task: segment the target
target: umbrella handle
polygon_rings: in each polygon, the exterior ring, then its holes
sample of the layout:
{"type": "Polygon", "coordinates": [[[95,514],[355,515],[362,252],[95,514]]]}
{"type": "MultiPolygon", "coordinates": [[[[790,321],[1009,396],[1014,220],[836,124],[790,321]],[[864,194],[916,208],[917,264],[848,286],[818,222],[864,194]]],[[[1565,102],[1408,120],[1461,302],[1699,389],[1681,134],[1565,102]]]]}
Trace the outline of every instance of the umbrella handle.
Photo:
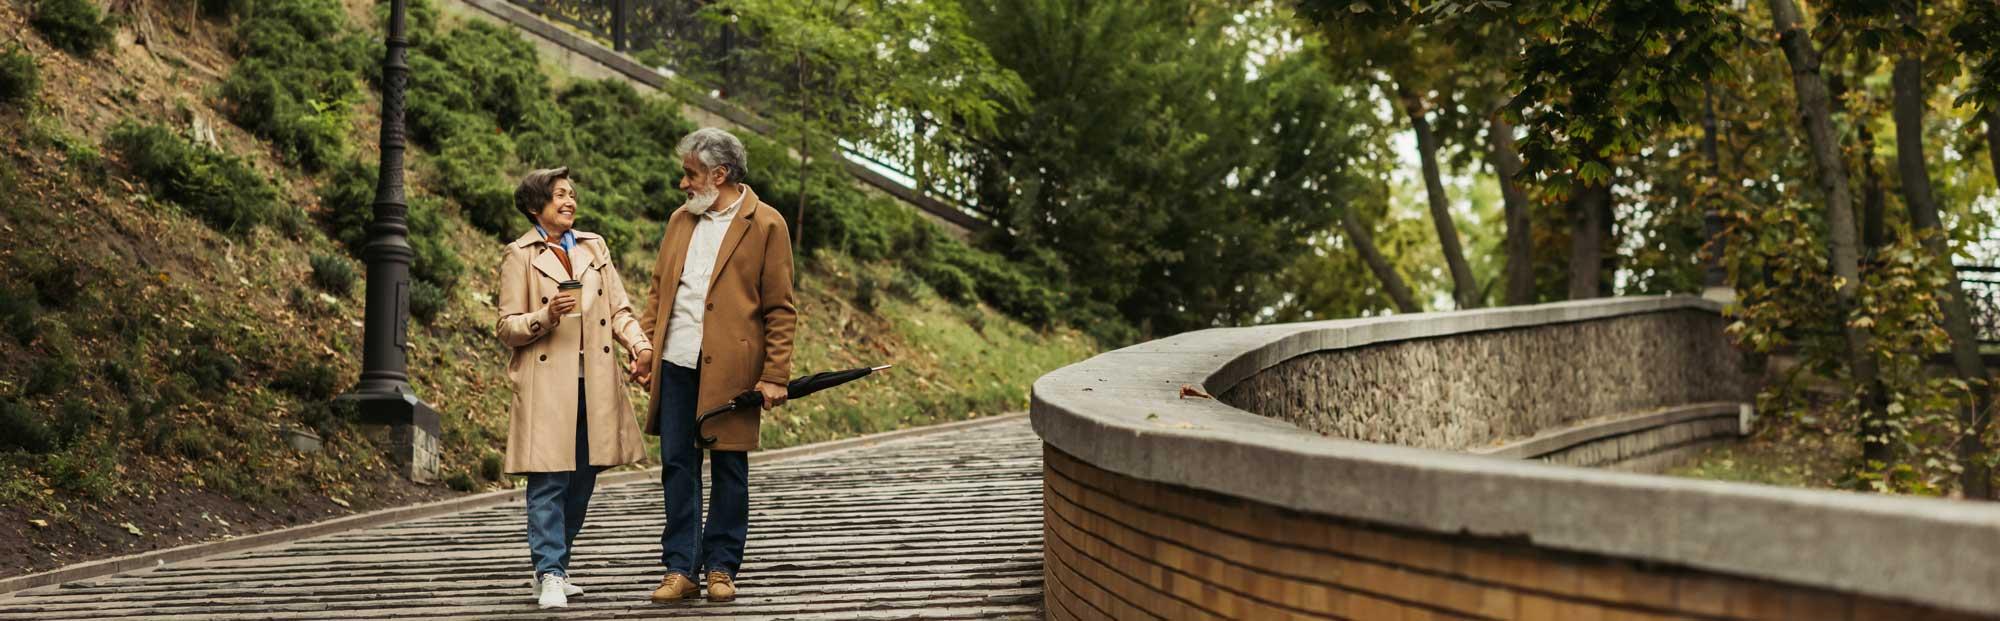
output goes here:
{"type": "Polygon", "coordinates": [[[696,416],[697,433],[696,446],[700,448],[707,448],[712,446],[718,441],[717,437],[705,435],[703,430],[707,421],[713,418],[744,407],[761,406],[764,400],[762,393],[755,390],[750,390],[739,394],[730,401],[724,404],[701,413],[696,416]]]}

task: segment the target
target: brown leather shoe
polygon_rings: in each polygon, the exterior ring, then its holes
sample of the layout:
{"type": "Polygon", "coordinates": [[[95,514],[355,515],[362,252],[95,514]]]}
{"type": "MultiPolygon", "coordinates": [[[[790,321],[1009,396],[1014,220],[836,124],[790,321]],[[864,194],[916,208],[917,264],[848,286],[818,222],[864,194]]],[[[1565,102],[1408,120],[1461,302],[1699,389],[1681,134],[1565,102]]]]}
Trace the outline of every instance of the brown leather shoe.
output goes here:
{"type": "Polygon", "coordinates": [[[707,587],[707,601],[719,603],[734,601],[737,590],[733,583],[732,577],[722,572],[712,571],[706,575],[707,587]]]}
{"type": "Polygon", "coordinates": [[[700,591],[699,586],[686,576],[679,573],[669,573],[662,579],[661,586],[651,593],[650,598],[652,602],[661,604],[678,602],[693,598],[698,595],[700,591]]]}

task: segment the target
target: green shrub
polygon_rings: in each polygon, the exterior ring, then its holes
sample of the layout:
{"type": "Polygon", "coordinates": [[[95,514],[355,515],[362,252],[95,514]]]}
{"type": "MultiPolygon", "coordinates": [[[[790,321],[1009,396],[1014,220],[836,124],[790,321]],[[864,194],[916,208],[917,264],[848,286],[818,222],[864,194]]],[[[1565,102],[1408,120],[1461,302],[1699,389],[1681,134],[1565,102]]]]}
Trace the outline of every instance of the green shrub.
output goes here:
{"type": "Polygon", "coordinates": [[[43,457],[42,472],[53,486],[85,498],[100,500],[108,498],[116,493],[121,475],[118,470],[118,451],[107,443],[91,443],[64,451],[52,452],[43,457]]]}
{"type": "Polygon", "coordinates": [[[455,289],[467,268],[457,252],[449,245],[446,217],[437,199],[430,197],[421,197],[410,202],[407,223],[409,231],[408,241],[413,251],[412,275],[415,279],[435,285],[441,293],[449,293],[455,289]]]}
{"type": "Polygon", "coordinates": [[[51,44],[74,55],[87,57],[111,43],[113,35],[111,28],[93,0],[41,0],[36,3],[31,23],[51,44]]]}
{"type": "Polygon", "coordinates": [[[463,470],[455,470],[446,476],[445,482],[448,487],[456,491],[465,492],[470,492],[478,489],[478,484],[471,474],[463,470]]]}
{"type": "Polygon", "coordinates": [[[199,6],[203,14],[210,17],[234,17],[248,13],[252,6],[251,0],[199,0],[199,6]]]}
{"type": "Polygon", "coordinates": [[[72,398],[64,401],[59,410],[54,430],[59,443],[66,447],[74,444],[100,425],[101,420],[97,410],[81,399],[72,398]]]}
{"type": "Polygon", "coordinates": [[[865,313],[872,313],[878,308],[878,293],[881,288],[880,280],[869,274],[862,274],[857,279],[852,296],[857,309],[865,313]]]}
{"type": "Polygon", "coordinates": [[[504,469],[504,457],[500,452],[488,451],[481,457],[479,472],[481,479],[489,481],[499,481],[505,476],[504,469]]]}
{"type": "Polygon", "coordinates": [[[335,167],[319,191],[320,204],[325,226],[329,237],[341,243],[351,256],[360,259],[367,239],[366,227],[372,220],[377,171],[362,162],[350,159],[335,167]]]}
{"type": "Polygon", "coordinates": [[[418,280],[411,284],[409,303],[409,310],[412,317],[426,324],[431,324],[448,303],[450,297],[444,290],[426,281],[418,280]]]}
{"type": "Polygon", "coordinates": [[[22,388],[23,394],[31,396],[36,395],[51,394],[74,383],[80,371],[77,363],[68,353],[58,353],[41,358],[34,362],[27,379],[22,388]]]}
{"type": "Polygon", "coordinates": [[[115,127],[109,135],[109,146],[122,154],[134,173],[141,178],[157,193],[188,208],[213,228],[230,233],[243,233],[271,219],[278,208],[278,193],[268,180],[239,158],[191,142],[160,125],[141,125],[128,120],[115,127]]]}
{"type": "Polygon", "coordinates": [[[350,108],[360,97],[358,78],[367,61],[367,43],[351,30],[339,0],[277,0],[257,3],[236,29],[236,50],[240,58],[219,89],[232,120],[275,145],[287,160],[309,171],[319,171],[340,160],[346,151],[350,108]]]}
{"type": "Polygon", "coordinates": [[[0,286],[0,323],[4,323],[5,330],[21,345],[31,344],[39,334],[39,328],[36,319],[40,309],[36,301],[37,295],[32,288],[24,292],[0,286]]]}
{"type": "Polygon", "coordinates": [[[33,55],[17,45],[0,56],[0,104],[8,104],[31,101],[40,86],[39,70],[33,55]]]}
{"type": "Polygon", "coordinates": [[[200,426],[186,426],[173,429],[168,435],[164,448],[168,454],[177,455],[192,461],[203,461],[216,453],[216,440],[211,432],[200,426]]]}
{"type": "Polygon", "coordinates": [[[32,409],[9,398],[0,397],[0,451],[20,450],[32,453],[44,453],[54,449],[57,441],[56,435],[32,409]]]}
{"type": "Polygon", "coordinates": [[[336,296],[344,297],[350,293],[358,276],[350,260],[338,256],[316,253],[308,257],[312,272],[311,280],[315,286],[336,296]]]}
{"type": "Polygon", "coordinates": [[[41,303],[54,308],[70,308],[85,287],[79,280],[79,271],[74,263],[62,260],[44,252],[25,252],[16,255],[16,259],[26,268],[26,278],[31,285],[41,303]]]}
{"type": "Polygon", "coordinates": [[[331,365],[313,361],[308,361],[295,365],[281,372],[278,378],[272,383],[272,387],[292,394],[305,401],[323,401],[333,398],[339,391],[341,378],[339,370],[331,365]]]}
{"type": "Polygon", "coordinates": [[[196,330],[187,337],[173,366],[174,371],[191,381],[193,386],[200,390],[211,392],[221,392],[241,374],[240,366],[234,357],[221,349],[222,339],[209,330],[196,330]]]}

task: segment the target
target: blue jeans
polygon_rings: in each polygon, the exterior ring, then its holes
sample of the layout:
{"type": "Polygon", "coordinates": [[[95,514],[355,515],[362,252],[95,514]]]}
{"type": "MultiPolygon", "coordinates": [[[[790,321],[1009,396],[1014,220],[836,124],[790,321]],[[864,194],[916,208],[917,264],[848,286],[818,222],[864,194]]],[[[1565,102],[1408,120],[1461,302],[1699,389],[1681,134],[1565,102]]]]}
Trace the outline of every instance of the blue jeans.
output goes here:
{"type": "Polygon", "coordinates": [[[678,573],[697,581],[710,570],[735,576],[741,564],[748,528],[747,453],[740,451],[709,451],[711,484],[706,525],[702,523],[701,467],[703,450],[695,446],[699,371],[661,361],[660,396],[655,405],[660,420],[663,486],[666,522],[662,535],[662,563],[669,572],[678,573]]]}
{"type": "Polygon", "coordinates": [[[528,473],[526,486],[527,532],[531,558],[537,575],[552,574],[566,576],[575,540],[582,528],[599,469],[589,464],[589,441],[587,421],[587,409],[582,383],[579,379],[575,451],[576,467],[574,471],[528,473]]]}

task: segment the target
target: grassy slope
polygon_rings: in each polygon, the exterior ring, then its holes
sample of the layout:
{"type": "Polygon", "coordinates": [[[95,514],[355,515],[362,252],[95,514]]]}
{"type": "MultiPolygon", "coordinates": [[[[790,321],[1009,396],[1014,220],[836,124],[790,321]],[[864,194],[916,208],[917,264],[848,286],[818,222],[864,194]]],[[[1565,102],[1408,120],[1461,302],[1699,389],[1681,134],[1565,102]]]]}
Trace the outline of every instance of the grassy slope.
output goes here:
{"type": "MultiPolygon", "coordinates": [[[[214,86],[229,68],[224,24],[170,11],[146,14],[95,60],[78,60],[53,49],[27,28],[21,4],[0,2],[0,27],[16,33],[41,66],[46,88],[32,109],[0,108],[0,286],[36,309],[27,342],[0,338],[0,395],[53,427],[80,420],[78,436],[49,454],[0,453],[0,575],[24,573],[95,557],[175,545],[451,493],[397,481],[361,432],[325,414],[312,390],[276,388],[280,381],[324,365],[346,389],[358,372],[361,285],[343,297],[305,288],[312,254],[344,255],[316,228],[289,237],[265,226],[241,238],[216,233],[173,205],[148,197],[148,189],[96,146],[114,122],[129,116],[186,128],[196,118],[215,128],[219,144],[273,177],[289,203],[317,216],[316,179],[275,162],[271,148],[231,125],[211,106],[214,86]],[[326,450],[305,455],[285,446],[287,428],[317,428],[326,434],[326,450]],[[55,286],[37,296],[21,292],[62,266],[75,266],[73,300],[55,286]],[[37,378],[64,372],[71,378],[28,395],[37,378]],[[132,34],[144,27],[149,45],[132,45],[132,34]],[[235,368],[217,382],[208,368],[235,368]]],[[[799,373],[863,363],[897,362],[897,371],[784,409],[765,426],[767,448],[1021,408],[1032,378],[1095,348],[1072,331],[1037,333],[987,308],[948,304],[894,263],[859,264],[840,255],[821,255],[802,279],[799,373]]],[[[480,462],[502,449],[510,390],[503,377],[506,351],[491,337],[495,242],[455,216],[447,218],[450,242],[470,268],[457,295],[431,325],[412,325],[410,365],[413,384],[445,416],[445,465],[466,489],[511,485],[480,476],[480,462]]],[[[363,159],[373,160],[373,104],[356,111],[352,136],[363,159]]],[[[369,2],[349,1],[356,23],[368,23],[369,2]]],[[[424,154],[416,153],[411,169],[422,170],[424,154]]]]}

